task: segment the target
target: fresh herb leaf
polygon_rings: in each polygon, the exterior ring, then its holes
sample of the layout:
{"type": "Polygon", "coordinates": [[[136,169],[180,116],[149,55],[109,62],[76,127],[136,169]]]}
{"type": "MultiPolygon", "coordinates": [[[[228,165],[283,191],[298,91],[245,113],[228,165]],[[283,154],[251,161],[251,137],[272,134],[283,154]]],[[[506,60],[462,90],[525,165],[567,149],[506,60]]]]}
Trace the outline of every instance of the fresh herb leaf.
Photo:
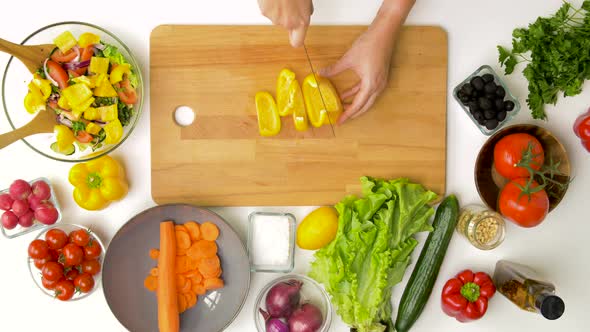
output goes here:
{"type": "Polygon", "coordinates": [[[125,125],[129,124],[131,118],[133,114],[133,108],[128,106],[128,105],[119,101],[118,104],[118,118],[122,125],[123,126],[127,126],[125,125]]]}
{"type": "Polygon", "coordinates": [[[51,84],[52,93],[58,94],[58,95],[60,94],[60,90],[58,86],[51,84]]]}
{"type": "Polygon", "coordinates": [[[86,128],[86,126],[84,122],[80,121],[72,121],[72,130],[74,131],[74,135],[78,135],[79,130],[80,131],[84,131],[86,128]]]}
{"type": "Polygon", "coordinates": [[[43,79],[46,79],[46,77],[43,67],[41,67],[34,73],[38,75],[43,79]]]}
{"type": "Polygon", "coordinates": [[[95,99],[93,103],[93,107],[98,107],[107,106],[115,104],[117,104],[118,100],[118,98],[116,97],[95,97],[95,99]]]}

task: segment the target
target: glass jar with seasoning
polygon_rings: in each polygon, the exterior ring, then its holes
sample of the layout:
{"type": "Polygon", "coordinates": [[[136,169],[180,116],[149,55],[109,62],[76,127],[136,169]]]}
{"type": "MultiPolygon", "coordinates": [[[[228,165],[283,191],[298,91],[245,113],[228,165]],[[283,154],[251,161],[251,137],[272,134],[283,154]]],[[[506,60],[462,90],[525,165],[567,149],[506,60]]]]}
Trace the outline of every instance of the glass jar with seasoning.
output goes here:
{"type": "Polygon", "coordinates": [[[501,244],[504,239],[505,233],[505,224],[501,215],[482,206],[473,204],[466,206],[461,209],[459,219],[456,228],[457,232],[463,236],[475,247],[482,250],[489,250],[495,248],[501,244]]]}

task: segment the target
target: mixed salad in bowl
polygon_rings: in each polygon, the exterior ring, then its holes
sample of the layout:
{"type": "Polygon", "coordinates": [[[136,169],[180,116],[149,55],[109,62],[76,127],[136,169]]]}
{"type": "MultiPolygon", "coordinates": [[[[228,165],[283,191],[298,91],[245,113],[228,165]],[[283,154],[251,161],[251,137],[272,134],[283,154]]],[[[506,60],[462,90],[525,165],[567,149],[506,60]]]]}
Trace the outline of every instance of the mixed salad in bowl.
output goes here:
{"type": "Polygon", "coordinates": [[[53,111],[57,117],[54,129],[56,141],[51,144],[51,148],[54,152],[64,155],[72,155],[78,147],[79,152],[89,149],[94,151],[106,145],[119,143],[123,138],[125,126],[129,125],[139,99],[137,90],[139,82],[136,70],[117,47],[101,40],[99,35],[88,32],[81,33],[77,38],[69,31],[64,31],[53,40],[56,47],[49,55],[28,85],[28,92],[24,99],[25,109],[32,114],[42,111],[53,111]]]}

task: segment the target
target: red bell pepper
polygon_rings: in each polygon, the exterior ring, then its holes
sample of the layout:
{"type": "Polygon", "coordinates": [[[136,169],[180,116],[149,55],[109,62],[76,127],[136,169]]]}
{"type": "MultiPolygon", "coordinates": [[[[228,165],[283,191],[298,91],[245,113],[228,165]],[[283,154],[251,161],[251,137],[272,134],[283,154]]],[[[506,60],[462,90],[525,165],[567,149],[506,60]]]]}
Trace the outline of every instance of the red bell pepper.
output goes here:
{"type": "Polygon", "coordinates": [[[577,119],[574,125],[574,131],[576,135],[580,138],[584,147],[590,152],[590,109],[585,113],[581,114],[577,119]]]}
{"type": "Polygon", "coordinates": [[[474,273],[470,270],[464,270],[455,277],[447,281],[443,288],[441,298],[443,311],[448,315],[455,318],[461,322],[467,322],[479,319],[484,315],[487,309],[489,300],[495,293],[496,289],[489,275],[485,273],[481,272],[474,273]]]}

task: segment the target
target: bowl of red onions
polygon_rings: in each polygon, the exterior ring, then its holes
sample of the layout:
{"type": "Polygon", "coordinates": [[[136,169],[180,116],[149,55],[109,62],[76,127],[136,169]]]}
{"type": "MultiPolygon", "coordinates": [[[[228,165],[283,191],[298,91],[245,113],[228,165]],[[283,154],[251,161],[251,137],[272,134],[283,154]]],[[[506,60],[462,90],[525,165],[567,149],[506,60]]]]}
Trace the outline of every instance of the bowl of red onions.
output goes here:
{"type": "Polygon", "coordinates": [[[254,309],[254,318],[258,332],[321,332],[328,331],[332,318],[332,308],[328,295],[320,285],[312,279],[302,275],[291,274],[276,279],[267,284],[258,295],[254,309]]]}

